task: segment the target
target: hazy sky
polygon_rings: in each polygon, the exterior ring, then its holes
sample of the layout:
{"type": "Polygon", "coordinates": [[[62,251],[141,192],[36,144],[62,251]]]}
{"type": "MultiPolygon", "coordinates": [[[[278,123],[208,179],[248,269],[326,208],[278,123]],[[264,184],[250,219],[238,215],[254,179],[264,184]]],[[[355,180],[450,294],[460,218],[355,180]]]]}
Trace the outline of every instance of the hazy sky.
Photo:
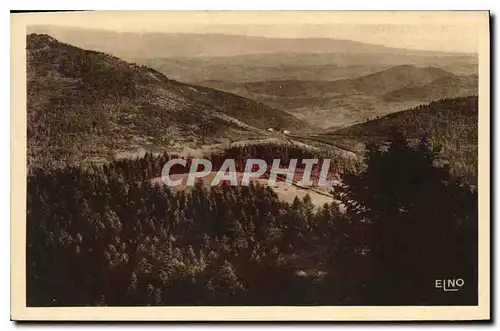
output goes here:
{"type": "Polygon", "coordinates": [[[100,29],[127,32],[212,33],[241,34],[269,37],[302,38],[323,38],[346,39],[402,48],[457,52],[477,52],[478,48],[479,23],[484,23],[484,13],[464,12],[350,12],[343,13],[331,12],[195,12],[87,12],[83,13],[35,14],[29,18],[30,24],[64,25],[85,28],[100,29]]]}
{"type": "Polygon", "coordinates": [[[164,29],[166,30],[186,32],[206,32],[240,34],[270,37],[301,38],[323,38],[346,39],[401,48],[458,52],[477,52],[477,31],[463,26],[426,26],[404,25],[353,25],[337,24],[335,25],[228,25],[214,25],[198,27],[194,26],[186,27],[181,30],[179,26],[164,29]]]}

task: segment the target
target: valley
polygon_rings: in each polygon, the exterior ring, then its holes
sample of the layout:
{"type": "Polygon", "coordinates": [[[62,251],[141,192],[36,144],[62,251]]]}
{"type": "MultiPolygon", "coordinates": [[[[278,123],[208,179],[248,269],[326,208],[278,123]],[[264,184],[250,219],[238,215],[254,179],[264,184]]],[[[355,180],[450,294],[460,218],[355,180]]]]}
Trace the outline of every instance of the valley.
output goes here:
{"type": "MultiPolygon", "coordinates": [[[[358,158],[363,152],[366,134],[350,130],[364,123],[369,127],[373,121],[384,120],[386,115],[405,111],[435,100],[473,95],[477,95],[477,74],[461,75],[433,66],[421,67],[416,65],[442,62],[443,67],[466,68],[473,63],[470,57],[460,55],[452,58],[414,54],[413,63],[390,66],[386,63],[379,63],[362,51],[357,52],[349,65],[331,64],[332,59],[342,59],[343,54],[259,54],[239,55],[229,58],[173,58],[151,64],[161,70],[169,72],[163,65],[177,63],[167,68],[183,68],[184,77],[172,76],[191,83],[182,83],[146,66],[129,63],[107,54],[84,50],[62,43],[47,35],[28,35],[28,105],[33,111],[28,115],[29,145],[29,163],[74,164],[93,162],[101,163],[116,159],[141,157],[148,151],[159,154],[166,152],[181,154],[188,148],[201,155],[224,150],[231,147],[274,142],[308,149],[321,148],[334,149],[343,158],[358,158]],[[203,78],[188,76],[201,68],[207,69],[203,78]],[[246,81],[251,75],[270,78],[264,80],[246,81]],[[336,80],[327,80],[328,76],[319,73],[335,72],[336,80]],[[290,80],[277,73],[299,75],[290,80]],[[356,63],[363,56],[368,59],[364,65],[356,63]],[[304,79],[310,74],[317,75],[317,80],[304,79]],[[224,80],[215,79],[214,73],[225,76],[224,80]],[[237,69],[234,75],[223,71],[237,69]]],[[[446,142],[446,154],[454,160],[461,152],[446,142]]],[[[378,135],[383,138],[389,137],[386,130],[378,135]]],[[[462,164],[460,173],[467,167],[462,164]]],[[[399,129],[407,130],[404,124],[399,129]]]]}
{"type": "Polygon", "coordinates": [[[358,123],[394,112],[412,108],[420,104],[440,99],[473,95],[477,95],[477,75],[463,76],[458,76],[447,71],[434,67],[421,68],[408,65],[402,65],[356,78],[327,81],[286,80],[237,83],[213,81],[203,83],[208,86],[240,95],[263,103],[267,105],[290,113],[314,127],[323,129],[334,126],[339,128],[358,123]]]}
{"type": "MultiPolygon", "coordinates": [[[[138,306],[369,306],[478,305],[477,290],[478,54],[399,48],[352,40],[308,36],[301,38],[189,32],[102,30],[62,26],[28,26],[26,40],[26,77],[27,89],[26,304],[31,307],[138,306]],[[454,296],[429,286],[439,275],[460,275],[468,286],[454,296]],[[240,182],[250,159],[259,159],[268,168],[245,185],[240,182]],[[281,169],[297,163],[291,184],[282,173],[274,184],[269,182],[270,168],[278,159],[281,169]],[[235,185],[228,180],[212,185],[216,173],[222,169],[237,179],[235,185]],[[318,160],[311,172],[312,183],[300,183],[308,160],[318,160]],[[205,175],[190,183],[186,180],[204,169],[195,159],[210,161],[205,175]],[[166,163],[169,176],[182,183],[171,187],[162,182],[166,163]],[[321,164],[328,162],[327,185],[320,185],[321,164]]],[[[163,21],[160,26],[173,28],[163,21]]]]}

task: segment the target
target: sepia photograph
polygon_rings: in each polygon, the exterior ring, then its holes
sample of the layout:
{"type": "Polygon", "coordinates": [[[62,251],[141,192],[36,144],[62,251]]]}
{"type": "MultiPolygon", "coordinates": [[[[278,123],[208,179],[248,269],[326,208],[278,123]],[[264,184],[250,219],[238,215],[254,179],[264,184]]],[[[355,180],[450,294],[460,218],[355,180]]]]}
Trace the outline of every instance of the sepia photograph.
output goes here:
{"type": "Polygon", "coordinates": [[[21,320],[485,320],[490,316],[490,55],[489,11],[321,11],[315,12],[247,11],[86,11],[81,12],[11,13],[12,167],[12,217],[11,221],[12,319],[21,320]]]}

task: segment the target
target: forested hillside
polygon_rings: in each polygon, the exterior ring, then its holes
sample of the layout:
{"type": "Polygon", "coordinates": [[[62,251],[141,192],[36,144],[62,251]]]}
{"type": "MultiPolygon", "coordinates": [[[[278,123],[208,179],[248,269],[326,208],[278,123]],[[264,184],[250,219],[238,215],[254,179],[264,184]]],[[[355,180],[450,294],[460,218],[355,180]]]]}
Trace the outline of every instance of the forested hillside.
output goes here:
{"type": "Polygon", "coordinates": [[[401,130],[408,138],[417,139],[426,136],[431,141],[431,146],[440,150],[440,154],[449,164],[453,173],[459,176],[464,176],[471,183],[475,184],[477,180],[478,140],[478,100],[477,96],[460,98],[446,99],[419,106],[408,110],[391,114],[363,123],[331,132],[335,135],[358,137],[363,140],[382,140],[387,138],[393,130],[401,130]]]}
{"type": "Polygon", "coordinates": [[[461,96],[472,96],[478,94],[478,75],[470,75],[468,76],[445,76],[423,85],[419,86],[409,86],[387,93],[383,98],[388,101],[417,100],[423,102],[430,102],[430,101],[461,96]]]}
{"type": "Polygon", "coordinates": [[[277,127],[296,130],[305,126],[293,116],[239,96],[207,88],[188,85],[171,80],[155,70],[123,61],[107,54],[84,50],[73,46],[61,43],[47,35],[27,35],[28,129],[28,163],[43,163],[47,161],[52,163],[79,162],[88,159],[101,159],[123,151],[134,151],[141,147],[162,149],[176,144],[189,145],[209,143],[223,138],[261,135],[264,128],[277,127]]]}
{"type": "MultiPolygon", "coordinates": [[[[434,165],[434,156],[423,142],[418,148],[409,147],[404,140],[392,139],[388,150],[370,149],[367,155],[367,169],[346,171],[343,177],[345,184],[336,194],[348,210],[344,214],[335,202],[316,209],[308,196],[289,203],[280,201],[272,189],[256,185],[238,187],[223,185],[206,189],[201,184],[188,191],[173,191],[163,185],[152,186],[149,179],[158,174],[168,155],[154,157],[149,153],[142,159],[116,161],[102,166],[94,165],[87,169],[75,167],[53,170],[36,170],[28,176],[27,217],[27,306],[206,305],[308,305],[431,304],[475,304],[477,300],[476,274],[477,258],[477,192],[449,177],[448,172],[434,165]],[[468,286],[461,291],[450,294],[433,289],[434,279],[445,272],[460,275],[468,286]]],[[[312,155],[291,149],[282,151],[284,157],[308,157],[312,155]]],[[[247,149],[245,153],[261,152],[247,149]]]]}
{"type": "MultiPolygon", "coordinates": [[[[32,34],[27,37],[28,141],[26,235],[26,302],[29,307],[98,306],[306,305],[476,305],[478,301],[477,198],[477,97],[446,99],[344,128],[317,132],[289,113],[239,95],[174,81],[155,70],[124,61],[107,54],[81,49],[58,41],[49,36],[32,34]],[[200,180],[193,186],[169,188],[162,181],[162,167],[172,158],[186,158],[187,168],[173,167],[171,173],[184,175],[192,162],[194,145],[217,171],[226,159],[235,159],[237,173],[241,173],[247,160],[257,158],[270,165],[276,158],[284,168],[294,159],[330,159],[330,177],[337,180],[320,193],[328,200],[312,200],[311,195],[292,195],[287,201],[268,185],[253,180],[248,186],[222,184],[210,187],[200,180]],[[458,292],[446,292],[435,289],[435,279],[460,276],[466,284],[458,292]],[[119,152],[133,152],[140,148],[149,152],[139,156],[115,157],[119,152]],[[350,143],[362,148],[349,149],[350,143]]],[[[394,111],[379,101],[388,98],[428,97],[430,93],[444,92],[433,87],[436,82],[450,82],[459,93],[475,84],[456,80],[450,72],[432,67],[399,66],[388,68],[382,71],[330,82],[272,81],[242,84],[261,97],[279,104],[286,99],[300,107],[294,109],[321,127],[366,119],[394,111]]],[[[388,51],[370,45],[348,42],[344,47],[364,57],[371,50],[388,51]]],[[[289,49],[289,40],[282,39],[278,48],[269,38],[251,39],[265,49],[289,49]]],[[[329,51],[336,41],[326,45],[313,39],[310,45],[329,51]]],[[[199,45],[189,44],[172,52],[196,51],[199,45]]],[[[218,54],[222,50],[204,40],[203,47],[218,54]]],[[[170,50],[158,42],[158,52],[170,50]]],[[[174,43],[185,42],[177,36],[171,36],[174,43]]],[[[405,52],[395,54],[406,59],[405,52]]],[[[290,193],[295,186],[284,187],[290,193]]]]}

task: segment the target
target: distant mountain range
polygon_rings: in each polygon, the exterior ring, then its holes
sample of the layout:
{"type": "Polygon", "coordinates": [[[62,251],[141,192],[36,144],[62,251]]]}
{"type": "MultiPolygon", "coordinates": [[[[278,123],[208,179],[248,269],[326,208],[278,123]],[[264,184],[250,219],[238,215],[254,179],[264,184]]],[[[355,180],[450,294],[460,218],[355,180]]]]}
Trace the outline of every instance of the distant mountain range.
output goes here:
{"type": "Polygon", "coordinates": [[[147,52],[141,57],[133,58],[132,61],[152,67],[172,78],[188,83],[203,84],[213,81],[240,83],[257,81],[290,80],[313,81],[330,81],[342,79],[351,79],[385,70],[395,66],[404,65],[411,65],[419,67],[437,67],[458,75],[464,75],[477,74],[477,58],[473,56],[415,56],[396,54],[376,54],[372,53],[356,54],[347,53],[325,54],[309,54],[283,53],[218,57],[165,57],[149,58],[147,52]]]}
{"type": "Polygon", "coordinates": [[[211,81],[238,83],[257,81],[282,80],[328,81],[355,78],[401,65],[412,65],[420,67],[437,67],[458,75],[477,74],[477,54],[446,53],[430,51],[420,51],[388,47],[347,40],[325,39],[298,39],[268,38],[240,35],[208,34],[136,33],[126,33],[59,26],[30,26],[28,32],[48,34],[63,42],[83,48],[107,53],[135,63],[146,65],[161,72],[171,79],[198,85],[207,85],[211,81]]]}
{"type": "Polygon", "coordinates": [[[286,81],[269,81],[251,82],[240,84],[250,93],[274,95],[281,97],[292,95],[296,97],[303,97],[312,96],[320,94],[324,96],[331,95],[336,95],[362,93],[366,95],[380,95],[409,86],[422,85],[432,82],[439,78],[449,77],[454,75],[441,69],[433,67],[423,68],[407,65],[401,65],[368,75],[352,79],[346,79],[331,81],[302,81],[298,80],[286,81]]]}
{"type": "Polygon", "coordinates": [[[268,38],[256,36],[220,34],[161,33],[157,32],[139,33],[128,32],[124,33],[111,31],[87,29],[59,26],[30,26],[27,33],[43,33],[48,34],[62,41],[81,47],[109,53],[127,59],[139,58],[186,57],[227,57],[243,55],[255,55],[280,53],[311,54],[395,54],[409,56],[471,56],[475,54],[446,53],[431,51],[410,50],[347,40],[320,38],[289,39],[283,38],[268,38]]]}
{"type": "Polygon", "coordinates": [[[171,80],[156,70],[126,62],[108,54],[85,50],[58,41],[48,35],[30,34],[27,38],[28,125],[28,154],[30,163],[46,158],[76,162],[95,157],[112,156],[117,152],[132,152],[145,147],[162,149],[176,144],[197,145],[216,142],[224,138],[233,139],[255,135],[260,136],[268,127],[279,127],[294,131],[302,128],[306,125],[290,114],[242,97],[204,87],[190,85],[171,80]]]}
{"type": "MultiPolygon", "coordinates": [[[[478,95],[478,74],[461,75],[435,66],[398,65],[346,66],[328,63],[333,54],[288,54],[281,57],[277,54],[253,55],[205,59],[210,63],[221,69],[225,59],[234,65],[224,80],[200,80],[198,85],[179,82],[152,68],[124,61],[114,56],[92,50],[86,50],[61,42],[46,34],[29,34],[27,38],[28,124],[28,163],[42,163],[48,160],[77,163],[86,160],[98,160],[119,155],[133,155],[140,149],[159,150],[181,148],[185,146],[198,147],[231,141],[267,137],[267,128],[280,128],[295,132],[329,128],[329,132],[351,135],[358,126],[352,124],[367,122],[369,128],[374,119],[438,99],[478,95]],[[316,68],[326,74],[329,70],[347,78],[326,80],[322,79],[271,79],[277,74],[289,73],[303,77],[312,77],[310,68],[316,68]],[[252,66],[259,66],[260,72],[265,79],[253,81],[232,80],[234,72],[240,72],[246,77],[256,74],[252,66]],[[271,65],[280,58],[285,65],[281,67],[271,65]],[[346,132],[338,129],[349,126],[346,132]]],[[[442,104],[431,104],[431,110],[423,112],[416,122],[422,126],[437,114],[435,105],[448,107],[446,102],[442,104]]],[[[469,55],[439,56],[450,64],[465,57],[468,61],[475,58],[469,55]]],[[[203,63],[203,59],[177,58],[170,61],[203,63]]],[[[450,109],[463,108],[458,101],[449,105],[450,109]]],[[[470,119],[461,118],[453,123],[469,123],[470,119]]],[[[470,130],[460,125],[451,125],[452,129],[470,130]]],[[[378,54],[360,54],[356,56],[372,58],[378,54]]],[[[356,48],[352,50],[366,51],[365,46],[356,48]]],[[[123,45],[134,50],[138,45],[123,45]]],[[[451,137],[463,137],[456,134],[445,133],[451,137]]]]}
{"type": "Polygon", "coordinates": [[[330,81],[279,80],[271,81],[261,81],[241,83],[233,83],[225,81],[210,81],[203,83],[207,86],[238,94],[261,102],[273,107],[287,111],[312,125],[323,128],[334,126],[340,127],[416,106],[430,101],[453,97],[477,95],[478,89],[477,75],[460,76],[436,67],[418,67],[410,65],[401,65],[355,78],[330,81]]]}

